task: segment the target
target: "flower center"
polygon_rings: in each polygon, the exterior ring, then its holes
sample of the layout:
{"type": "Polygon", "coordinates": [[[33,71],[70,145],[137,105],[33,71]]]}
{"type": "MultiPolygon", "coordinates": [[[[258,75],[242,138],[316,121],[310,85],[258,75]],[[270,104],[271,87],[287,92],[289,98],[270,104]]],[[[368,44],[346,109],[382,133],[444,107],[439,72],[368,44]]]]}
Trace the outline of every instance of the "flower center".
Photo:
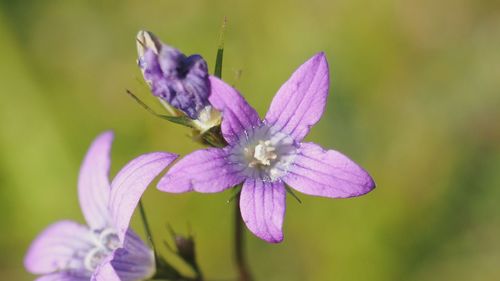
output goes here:
{"type": "Polygon", "coordinates": [[[120,241],[117,234],[114,229],[108,228],[101,231],[95,231],[93,234],[95,239],[93,247],[86,253],[84,260],[84,265],[86,269],[92,272],[103,262],[103,260],[115,250],[120,247],[120,241]]]}
{"type": "Polygon", "coordinates": [[[104,248],[110,251],[112,251],[116,249],[120,246],[120,243],[119,238],[116,232],[112,229],[108,228],[101,232],[99,236],[100,245],[104,246],[104,248]]]}
{"type": "Polygon", "coordinates": [[[84,262],[85,268],[90,271],[93,272],[102,262],[108,255],[109,253],[105,250],[97,247],[90,250],[85,257],[84,262]]]}
{"type": "MultiPolygon", "coordinates": [[[[278,156],[275,152],[276,148],[272,146],[270,140],[268,140],[264,141],[260,140],[258,145],[255,146],[253,155],[253,159],[249,164],[250,167],[254,167],[258,165],[270,166],[271,162],[271,160],[275,160],[278,156]]],[[[248,147],[246,150],[249,151],[248,147]]]]}
{"type": "Polygon", "coordinates": [[[230,153],[229,160],[243,176],[266,181],[273,181],[277,180],[286,174],[295,157],[297,149],[297,145],[291,137],[264,124],[261,126],[248,129],[240,137],[238,141],[230,149],[230,153]]]}

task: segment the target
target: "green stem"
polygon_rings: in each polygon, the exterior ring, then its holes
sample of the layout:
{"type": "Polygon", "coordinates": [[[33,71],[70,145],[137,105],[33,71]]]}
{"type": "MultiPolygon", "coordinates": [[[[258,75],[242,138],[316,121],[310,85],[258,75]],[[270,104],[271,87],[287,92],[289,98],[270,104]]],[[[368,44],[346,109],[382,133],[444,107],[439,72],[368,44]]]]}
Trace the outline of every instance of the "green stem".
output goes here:
{"type": "Polygon", "coordinates": [[[245,239],[244,241],[245,227],[241,215],[239,204],[240,196],[238,195],[235,201],[234,226],[234,231],[235,239],[234,237],[235,254],[234,252],[235,258],[235,262],[237,267],[238,275],[238,281],[252,281],[253,279],[250,272],[246,259],[245,254],[245,239]]]}
{"type": "Polygon", "coordinates": [[[202,273],[200,268],[197,262],[195,261],[196,262],[192,264],[192,269],[194,270],[196,277],[195,279],[198,281],[202,281],[204,280],[203,273],[202,273]]]}
{"type": "Polygon", "coordinates": [[[141,218],[143,223],[144,229],[146,233],[148,241],[150,245],[153,249],[155,256],[156,257],[157,257],[157,253],[156,248],[152,234],[147,218],[144,207],[142,201],[143,200],[139,200],[139,207],[141,218]]]}

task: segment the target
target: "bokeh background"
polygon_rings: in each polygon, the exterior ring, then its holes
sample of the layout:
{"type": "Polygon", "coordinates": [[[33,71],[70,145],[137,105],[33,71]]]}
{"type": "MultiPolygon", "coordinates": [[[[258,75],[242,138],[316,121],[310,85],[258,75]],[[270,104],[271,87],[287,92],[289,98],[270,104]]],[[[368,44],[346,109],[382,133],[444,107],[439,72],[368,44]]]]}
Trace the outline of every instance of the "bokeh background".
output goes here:
{"type": "MultiPolygon", "coordinates": [[[[330,64],[332,84],[326,114],[307,139],[344,152],[370,171],[379,187],[367,196],[345,200],[332,200],[301,195],[302,205],[289,197],[283,244],[269,245],[247,234],[250,264],[258,280],[427,280],[483,281],[500,279],[500,2],[465,0],[382,1],[258,0],[251,1],[89,0],[82,1],[32,0],[17,1],[1,0],[0,7],[0,275],[2,280],[33,280],[23,267],[22,259],[31,240],[49,223],[62,219],[83,220],[77,201],[76,182],[80,163],[92,139],[103,130],[114,129],[116,136],[113,151],[113,172],[133,157],[145,152],[163,150],[186,154],[200,146],[189,141],[187,130],[151,116],[124,93],[129,88],[158,111],[163,109],[149,94],[136,67],[135,34],[140,29],[152,30],[164,40],[190,54],[198,53],[204,56],[213,69],[219,29],[224,16],[228,16],[223,77],[238,88],[263,116],[275,92],[297,66],[318,51],[325,51],[330,64]]],[[[167,237],[166,224],[171,224],[177,231],[186,233],[190,227],[195,235],[202,269],[210,280],[231,280],[235,275],[232,259],[232,205],[226,203],[231,193],[208,195],[194,194],[172,195],[159,192],[153,186],[146,192],[144,200],[157,240],[167,237]]],[[[133,225],[141,232],[140,221],[135,216],[133,225]]],[[[163,251],[173,263],[180,264],[170,253],[163,251]]]]}

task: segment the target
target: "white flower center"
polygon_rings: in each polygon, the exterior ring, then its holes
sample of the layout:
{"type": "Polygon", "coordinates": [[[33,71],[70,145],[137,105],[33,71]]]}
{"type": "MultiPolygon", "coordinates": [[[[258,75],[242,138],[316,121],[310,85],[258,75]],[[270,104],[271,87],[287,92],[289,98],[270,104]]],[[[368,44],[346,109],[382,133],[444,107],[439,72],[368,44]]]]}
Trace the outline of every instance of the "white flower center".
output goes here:
{"type": "Polygon", "coordinates": [[[266,181],[273,181],[277,180],[286,174],[295,157],[297,149],[297,145],[291,137],[268,126],[263,125],[258,127],[247,129],[237,142],[231,147],[229,161],[235,166],[237,170],[245,176],[266,181]]]}
{"type": "MultiPolygon", "coordinates": [[[[275,160],[278,156],[275,152],[276,148],[272,146],[270,141],[268,140],[264,141],[260,140],[258,145],[255,146],[253,155],[253,159],[249,164],[249,166],[254,167],[257,165],[263,165],[268,166],[271,164],[271,160],[275,160]]],[[[249,151],[248,147],[245,151],[249,151]]]]}

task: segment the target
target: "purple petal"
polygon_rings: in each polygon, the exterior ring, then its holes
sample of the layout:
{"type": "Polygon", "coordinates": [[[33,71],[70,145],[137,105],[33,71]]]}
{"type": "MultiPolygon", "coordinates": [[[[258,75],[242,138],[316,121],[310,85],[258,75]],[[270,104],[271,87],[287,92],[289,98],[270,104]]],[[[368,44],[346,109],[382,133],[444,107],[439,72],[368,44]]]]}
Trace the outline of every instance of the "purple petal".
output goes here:
{"type": "Polygon", "coordinates": [[[283,84],[274,98],[265,119],[270,125],[274,125],[277,129],[292,136],[297,141],[301,141],[307,134],[311,126],[318,122],[322,115],[325,108],[329,85],[329,75],[328,64],[326,59],[324,53],[318,53],[298,68],[287,81],[283,84]]]}
{"type": "Polygon", "coordinates": [[[90,279],[92,281],[121,281],[120,278],[117,273],[113,267],[111,263],[111,261],[114,257],[114,255],[112,254],[106,258],[103,262],[95,271],[90,279]]]}
{"type": "Polygon", "coordinates": [[[88,275],[83,273],[69,272],[58,272],[51,274],[42,276],[36,279],[35,281],[88,281],[90,276],[86,276],[88,275]]]}
{"type": "Polygon", "coordinates": [[[287,175],[282,179],[289,185],[300,192],[311,195],[335,198],[345,198],[359,196],[369,192],[375,188],[375,183],[368,173],[362,168],[343,154],[333,150],[325,150],[316,144],[312,143],[302,143],[299,152],[290,168],[287,175]]]}
{"type": "Polygon", "coordinates": [[[236,90],[221,80],[213,76],[210,76],[211,92],[209,99],[210,103],[218,110],[222,112],[222,123],[221,127],[223,135],[227,142],[231,144],[237,141],[239,136],[243,133],[243,131],[249,128],[257,126],[261,123],[260,119],[257,113],[236,90]]]}
{"type": "Polygon", "coordinates": [[[222,191],[241,183],[244,179],[239,172],[234,170],[230,163],[227,160],[228,155],[224,149],[212,148],[198,150],[186,156],[173,166],[161,180],[158,185],[158,189],[162,191],[174,193],[179,193],[191,191],[195,191],[205,193],[213,193],[222,191]]]}
{"type": "Polygon", "coordinates": [[[153,253],[136,234],[130,230],[126,232],[124,247],[118,249],[107,259],[101,265],[94,274],[92,280],[101,281],[111,281],[116,280],[127,281],[144,280],[153,275],[155,270],[154,259],[153,253]]]}
{"type": "Polygon", "coordinates": [[[109,214],[107,208],[107,204],[109,199],[110,187],[108,175],[110,167],[110,152],[113,139],[113,133],[108,131],[98,136],[91,145],[86,155],[80,170],[78,185],[78,191],[81,208],[88,225],[93,229],[100,229],[105,227],[109,221],[109,214]]]}
{"type": "Polygon", "coordinates": [[[142,265],[152,267],[154,266],[154,257],[153,252],[136,233],[129,229],[126,233],[123,248],[124,249],[131,253],[130,258],[135,262],[142,265]]]}
{"type": "Polygon", "coordinates": [[[143,193],[148,186],[177,156],[171,153],[157,152],[142,155],[129,162],[117,175],[113,180],[112,184],[109,208],[113,225],[117,230],[121,242],[123,240],[125,233],[128,228],[130,221],[132,215],[143,193]]]}
{"type": "Polygon", "coordinates": [[[271,243],[277,243],[283,240],[282,226],[285,213],[286,201],[286,194],[283,182],[266,182],[259,180],[247,179],[244,184],[240,196],[240,207],[242,217],[250,231],[261,239],[271,243]]]}
{"type": "Polygon", "coordinates": [[[78,253],[84,253],[94,246],[91,233],[87,227],[71,221],[61,221],[51,225],[47,228],[34,240],[29,249],[24,261],[24,265],[29,272],[36,274],[47,274],[67,269],[76,269],[83,268],[83,264],[82,257],[78,257],[78,253]]]}
{"type": "Polygon", "coordinates": [[[137,235],[131,231],[128,231],[125,240],[124,247],[115,251],[113,260],[110,262],[122,281],[144,280],[153,275],[155,271],[155,263],[153,251],[149,249],[137,235]]]}

